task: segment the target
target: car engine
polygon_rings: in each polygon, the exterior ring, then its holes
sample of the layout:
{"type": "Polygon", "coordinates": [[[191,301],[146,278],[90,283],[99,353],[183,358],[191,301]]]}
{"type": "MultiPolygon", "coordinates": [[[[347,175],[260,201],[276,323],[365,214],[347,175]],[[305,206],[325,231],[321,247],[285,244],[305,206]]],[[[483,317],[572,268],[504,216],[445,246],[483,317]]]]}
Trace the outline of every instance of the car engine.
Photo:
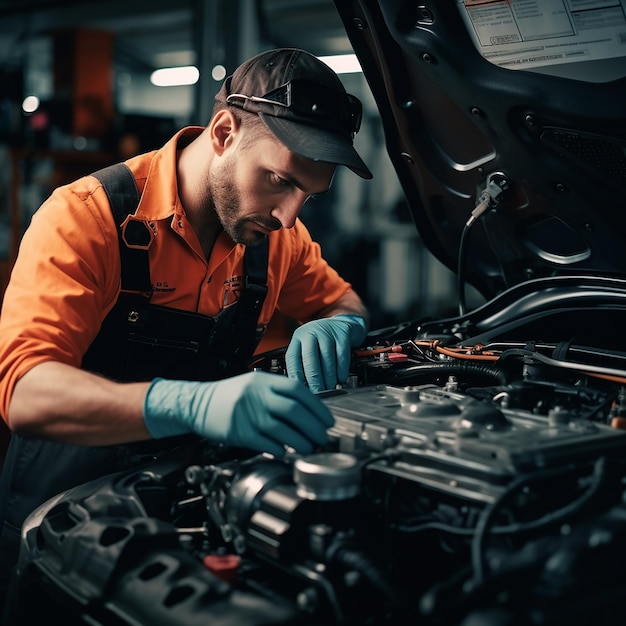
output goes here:
{"type": "MultiPolygon", "coordinates": [[[[319,395],[336,417],[325,448],[303,456],[287,449],[283,458],[192,440],[130,472],[106,477],[59,495],[26,520],[20,566],[20,598],[38,596],[38,603],[22,602],[22,624],[61,613],[66,624],[111,624],[250,625],[273,624],[401,626],[411,624],[476,626],[590,624],[602,610],[605,624],[623,624],[626,617],[619,591],[626,579],[622,552],[626,538],[624,495],[626,353],[567,342],[548,343],[495,339],[484,344],[465,338],[457,319],[434,323],[409,323],[369,335],[369,345],[354,351],[350,378],[345,385],[319,395]]],[[[251,366],[284,374],[281,351],[260,355],[251,366]]]]}

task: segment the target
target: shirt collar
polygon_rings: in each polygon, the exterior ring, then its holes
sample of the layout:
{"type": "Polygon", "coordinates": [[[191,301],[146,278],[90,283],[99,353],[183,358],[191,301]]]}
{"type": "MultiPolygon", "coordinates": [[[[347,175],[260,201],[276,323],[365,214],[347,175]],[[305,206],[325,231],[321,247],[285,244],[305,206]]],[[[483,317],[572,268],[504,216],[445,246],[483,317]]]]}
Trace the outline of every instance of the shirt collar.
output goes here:
{"type": "Polygon", "coordinates": [[[180,214],[184,213],[178,194],[177,175],[177,151],[190,143],[203,132],[204,127],[190,126],[180,130],[161,148],[155,152],[151,160],[141,197],[136,213],[136,217],[150,221],[166,219],[175,214],[180,214]]]}

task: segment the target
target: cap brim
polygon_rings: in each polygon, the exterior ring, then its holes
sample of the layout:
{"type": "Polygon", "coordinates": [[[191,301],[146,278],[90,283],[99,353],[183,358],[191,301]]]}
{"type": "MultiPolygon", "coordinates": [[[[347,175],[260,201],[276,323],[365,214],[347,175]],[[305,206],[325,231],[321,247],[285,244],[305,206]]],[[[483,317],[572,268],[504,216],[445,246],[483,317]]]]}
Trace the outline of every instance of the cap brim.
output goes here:
{"type": "Polygon", "coordinates": [[[358,154],[348,139],[324,129],[265,114],[259,113],[260,117],[273,134],[292,152],[310,160],[346,166],[364,179],[372,179],[373,175],[358,154]]]}

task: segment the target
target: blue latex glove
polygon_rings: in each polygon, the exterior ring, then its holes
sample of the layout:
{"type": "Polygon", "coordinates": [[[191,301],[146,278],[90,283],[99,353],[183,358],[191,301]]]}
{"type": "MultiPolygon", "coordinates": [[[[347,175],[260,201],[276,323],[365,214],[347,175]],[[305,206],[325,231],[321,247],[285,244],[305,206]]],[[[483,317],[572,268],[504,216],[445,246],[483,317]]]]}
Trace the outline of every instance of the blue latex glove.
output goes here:
{"type": "Polygon", "coordinates": [[[317,392],[334,388],[336,384],[346,382],[349,372],[351,357],[351,348],[361,345],[367,335],[367,326],[364,317],[351,314],[340,314],[332,317],[314,320],[304,324],[294,332],[285,356],[288,377],[307,383],[312,392],[317,392]]]}
{"type": "Polygon", "coordinates": [[[158,378],[152,381],[144,401],[144,422],[151,435],[155,438],[191,433],[219,442],[282,456],[286,445],[303,454],[310,453],[317,446],[327,443],[326,429],[333,425],[334,419],[327,406],[300,383],[281,375],[262,372],[249,372],[235,377],[213,382],[199,382],[168,380],[158,378]]]}

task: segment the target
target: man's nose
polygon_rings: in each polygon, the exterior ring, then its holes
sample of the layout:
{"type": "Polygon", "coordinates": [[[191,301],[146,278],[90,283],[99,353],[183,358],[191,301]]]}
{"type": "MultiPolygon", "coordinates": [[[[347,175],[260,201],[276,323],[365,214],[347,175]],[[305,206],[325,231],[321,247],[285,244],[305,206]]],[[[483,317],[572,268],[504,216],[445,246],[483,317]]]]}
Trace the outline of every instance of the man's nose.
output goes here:
{"type": "Polygon", "coordinates": [[[295,193],[287,197],[283,198],[279,204],[272,209],[271,216],[279,220],[283,228],[289,229],[294,227],[297,218],[304,204],[309,196],[305,194],[295,193]]]}

